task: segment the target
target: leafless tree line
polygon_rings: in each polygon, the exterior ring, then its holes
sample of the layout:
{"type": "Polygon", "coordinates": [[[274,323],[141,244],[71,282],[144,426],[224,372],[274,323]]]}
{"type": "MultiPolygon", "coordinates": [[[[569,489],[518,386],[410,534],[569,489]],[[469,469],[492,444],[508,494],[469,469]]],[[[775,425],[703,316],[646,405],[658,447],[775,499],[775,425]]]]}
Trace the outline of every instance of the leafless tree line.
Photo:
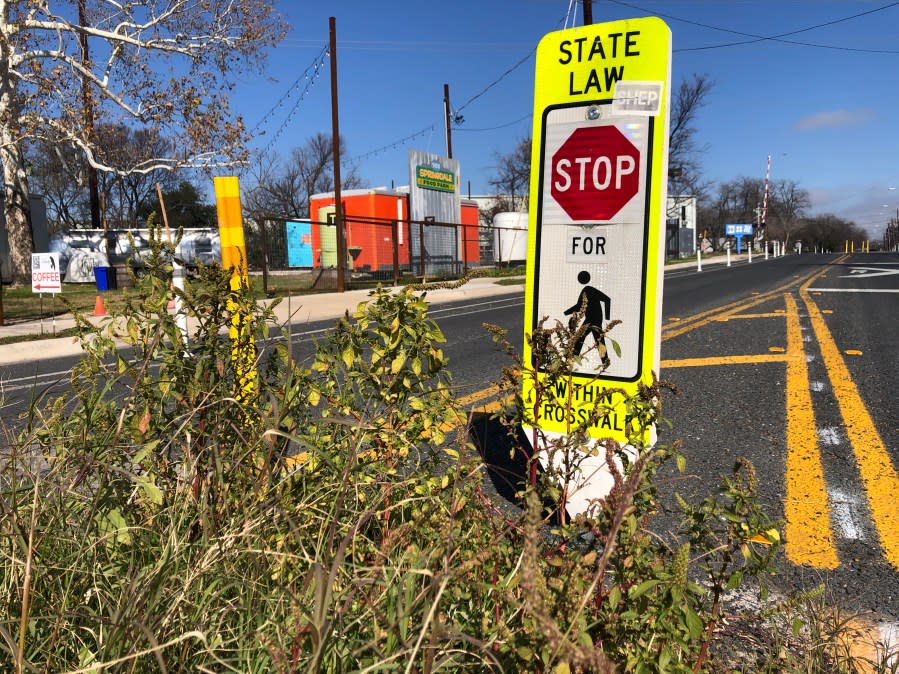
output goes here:
{"type": "MultiPolygon", "coordinates": [[[[766,214],[764,216],[764,179],[743,177],[717,184],[704,180],[702,173],[702,156],[709,148],[699,142],[696,123],[698,114],[713,90],[714,84],[706,75],[695,74],[681,82],[674,90],[670,111],[668,193],[670,198],[696,197],[699,204],[697,233],[707,238],[715,249],[725,240],[725,224],[754,224],[760,229],[762,224],[767,238],[785,242],[788,246],[800,240],[806,247],[836,250],[847,240],[864,240],[867,233],[850,221],[831,215],[807,215],[811,202],[809,193],[797,181],[790,179],[776,179],[769,184],[766,214]]],[[[532,154],[532,139],[528,137],[519,141],[509,153],[495,153],[495,172],[490,184],[497,194],[492,206],[481,213],[482,220],[489,224],[497,212],[526,210],[532,154]]]]}

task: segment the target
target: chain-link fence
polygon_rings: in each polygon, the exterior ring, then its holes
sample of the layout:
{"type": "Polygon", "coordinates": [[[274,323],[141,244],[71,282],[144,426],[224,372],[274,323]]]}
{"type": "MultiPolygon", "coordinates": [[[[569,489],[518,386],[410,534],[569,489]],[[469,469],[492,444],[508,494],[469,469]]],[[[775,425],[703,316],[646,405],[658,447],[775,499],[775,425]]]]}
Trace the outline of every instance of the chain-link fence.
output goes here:
{"type": "MultiPolygon", "coordinates": [[[[343,270],[345,288],[364,287],[378,283],[393,284],[421,281],[445,280],[459,278],[471,269],[498,264],[523,263],[526,253],[526,229],[486,227],[473,224],[443,223],[433,221],[389,220],[367,217],[347,216],[344,230],[346,253],[343,270]]],[[[264,289],[333,290],[338,288],[338,232],[334,220],[320,221],[279,217],[265,217],[245,224],[245,236],[250,273],[261,273],[264,289]]]]}

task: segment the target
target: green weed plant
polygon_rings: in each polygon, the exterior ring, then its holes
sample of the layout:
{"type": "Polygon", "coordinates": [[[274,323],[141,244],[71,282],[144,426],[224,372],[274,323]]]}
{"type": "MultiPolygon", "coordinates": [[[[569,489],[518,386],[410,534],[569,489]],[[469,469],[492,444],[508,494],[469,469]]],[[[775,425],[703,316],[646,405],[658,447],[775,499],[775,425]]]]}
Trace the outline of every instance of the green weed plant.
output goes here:
{"type": "MultiPolygon", "coordinates": [[[[155,272],[140,278],[123,311],[96,330],[85,323],[84,356],[62,397],[39,391],[1,458],[0,669],[15,672],[554,672],[685,672],[706,670],[724,593],[768,572],[780,536],[757,504],[753,468],[743,461],[709,498],[695,505],[681,500],[682,528],[671,540],[652,533],[649,524],[661,505],[656,475],[669,461],[684,468],[680,448],[640,445],[641,428],[659,420],[662,384],[645,387],[629,404],[634,446],[585,444],[586,425],[547,447],[570,455],[569,467],[588,452],[603,451],[614,469],[614,489],[587,514],[571,519],[560,515],[564,477],[548,471],[520,485],[519,508],[501,507],[483,491],[485,467],[462,433],[441,332],[422,293],[378,289],[321,340],[310,362],[296,363],[269,307],[255,303],[245,288],[231,290],[227,271],[202,268],[184,291],[171,288],[171,248],[157,237],[152,243],[155,272]],[[174,294],[190,319],[187,335],[167,305],[174,294]],[[226,336],[235,314],[247,323],[238,345],[226,336]],[[239,359],[256,353],[252,369],[239,359]]],[[[554,379],[570,373],[572,330],[559,325],[532,337],[554,379]]],[[[505,384],[515,393],[527,368],[509,368],[505,384]]],[[[511,429],[526,418],[521,401],[506,416],[511,429]]]]}

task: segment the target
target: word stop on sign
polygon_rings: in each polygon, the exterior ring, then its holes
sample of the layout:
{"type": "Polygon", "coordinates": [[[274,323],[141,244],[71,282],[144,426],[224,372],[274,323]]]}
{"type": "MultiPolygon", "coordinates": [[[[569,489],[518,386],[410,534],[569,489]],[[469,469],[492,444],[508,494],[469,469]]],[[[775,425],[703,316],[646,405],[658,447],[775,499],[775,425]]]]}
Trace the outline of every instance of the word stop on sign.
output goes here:
{"type": "Polygon", "coordinates": [[[590,178],[593,188],[600,191],[608,189],[614,183],[614,190],[620,190],[625,177],[633,174],[637,167],[635,159],[628,155],[619,155],[613,158],[607,156],[589,157],[577,157],[572,160],[565,158],[558,159],[554,168],[556,176],[553,187],[560,192],[566,192],[574,186],[578,191],[583,191],[590,186],[586,181],[590,178]],[[577,178],[576,185],[572,179],[572,170],[577,178]],[[571,166],[576,163],[577,167],[571,166]]]}

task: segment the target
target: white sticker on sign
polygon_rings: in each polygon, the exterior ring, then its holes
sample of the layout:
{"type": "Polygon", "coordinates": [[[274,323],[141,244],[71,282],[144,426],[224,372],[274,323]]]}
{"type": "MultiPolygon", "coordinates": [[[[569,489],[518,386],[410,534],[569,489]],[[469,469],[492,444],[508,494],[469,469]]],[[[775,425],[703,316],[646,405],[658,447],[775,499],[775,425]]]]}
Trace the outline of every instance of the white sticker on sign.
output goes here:
{"type": "Polygon", "coordinates": [[[615,93],[611,108],[613,114],[629,114],[655,116],[659,114],[661,108],[662,94],[662,82],[632,81],[621,81],[616,84],[615,93]]]}

